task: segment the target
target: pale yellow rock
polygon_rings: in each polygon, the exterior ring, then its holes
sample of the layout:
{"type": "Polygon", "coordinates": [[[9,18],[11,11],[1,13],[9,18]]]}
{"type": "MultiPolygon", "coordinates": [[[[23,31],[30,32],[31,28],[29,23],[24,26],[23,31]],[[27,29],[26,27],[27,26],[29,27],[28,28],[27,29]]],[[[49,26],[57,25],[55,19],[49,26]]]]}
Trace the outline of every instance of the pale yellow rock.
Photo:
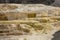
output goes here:
{"type": "MultiPolygon", "coordinates": [[[[41,40],[51,40],[53,36],[53,35],[55,32],[60,30],[60,25],[59,22],[60,22],[60,19],[59,19],[60,18],[60,7],[53,7],[53,6],[42,5],[42,4],[7,4],[7,5],[6,4],[0,4],[1,7],[2,5],[6,5],[6,6],[3,7],[1,8],[5,8],[5,9],[0,9],[0,13],[6,15],[5,17],[7,17],[8,20],[0,21],[0,27],[2,25],[6,26],[8,28],[8,31],[9,31],[7,34],[4,32],[4,30],[0,30],[1,32],[5,33],[4,35],[7,35],[8,34],[8,35],[15,35],[17,34],[20,35],[20,37],[17,37],[19,40],[26,40],[26,39],[23,38],[27,38],[27,40],[40,40],[41,39],[41,40]],[[11,5],[14,5],[14,7],[12,7],[11,5]],[[15,5],[17,8],[15,8],[15,5]],[[56,23],[56,26],[55,26],[56,23]],[[11,8],[13,8],[11,9],[11,8]],[[14,10],[13,9],[14,9],[14,10]],[[59,24],[59,25],[58,24],[59,24]]],[[[0,16],[1,18],[5,19],[4,16],[0,16]]],[[[11,37],[14,38],[15,36],[11,37]]],[[[2,38],[1,40],[3,40],[2,38]]],[[[5,40],[5,39],[4,40],[5,40]]]]}

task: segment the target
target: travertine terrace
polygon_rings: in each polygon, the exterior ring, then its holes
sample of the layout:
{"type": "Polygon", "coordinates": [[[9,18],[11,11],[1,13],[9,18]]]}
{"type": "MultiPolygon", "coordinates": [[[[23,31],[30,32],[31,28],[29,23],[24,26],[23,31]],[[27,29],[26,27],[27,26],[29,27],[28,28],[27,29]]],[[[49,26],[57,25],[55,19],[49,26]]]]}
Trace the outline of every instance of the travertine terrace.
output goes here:
{"type": "Polygon", "coordinates": [[[0,4],[0,35],[1,35],[0,40],[51,40],[53,38],[53,35],[55,32],[60,30],[60,7],[47,6],[47,5],[43,5],[43,4],[0,4]],[[4,37],[6,37],[5,39],[4,37]],[[15,35],[16,35],[16,36],[15,35]],[[4,39],[3,38],[4,38],[4,39]]]}

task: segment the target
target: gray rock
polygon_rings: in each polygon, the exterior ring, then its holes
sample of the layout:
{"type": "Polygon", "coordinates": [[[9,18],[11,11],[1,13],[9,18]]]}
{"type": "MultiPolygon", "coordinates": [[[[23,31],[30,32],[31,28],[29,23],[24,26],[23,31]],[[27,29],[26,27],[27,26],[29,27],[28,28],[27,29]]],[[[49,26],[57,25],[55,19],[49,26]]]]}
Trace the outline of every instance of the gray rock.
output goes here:
{"type": "Polygon", "coordinates": [[[54,38],[51,40],[60,40],[60,31],[59,31],[54,34],[54,38]]]}

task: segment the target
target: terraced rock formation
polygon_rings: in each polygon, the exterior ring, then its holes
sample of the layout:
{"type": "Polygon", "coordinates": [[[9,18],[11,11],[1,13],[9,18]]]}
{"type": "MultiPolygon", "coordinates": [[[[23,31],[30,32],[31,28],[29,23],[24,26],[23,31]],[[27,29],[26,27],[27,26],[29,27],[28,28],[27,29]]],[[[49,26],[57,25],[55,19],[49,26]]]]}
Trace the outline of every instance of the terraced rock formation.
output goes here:
{"type": "MultiPolygon", "coordinates": [[[[7,39],[7,38],[4,38],[5,40],[51,40],[53,38],[53,35],[56,32],[60,30],[60,7],[47,6],[47,5],[43,5],[43,4],[1,4],[1,6],[0,6],[0,13],[2,13],[0,15],[3,14],[4,15],[4,17],[3,16],[0,16],[1,17],[1,19],[0,19],[1,21],[0,21],[0,34],[1,36],[4,35],[4,37],[8,36],[7,37],[11,37],[7,39]],[[2,21],[2,18],[7,20],[4,20],[2,21]],[[5,10],[2,9],[2,8],[5,8],[5,10]],[[13,5],[13,7],[9,5],[13,5]],[[6,17],[6,18],[3,18],[6,17]],[[12,35],[12,38],[11,38],[12,35]],[[11,9],[12,8],[12,9],[11,9]],[[7,18],[7,19],[6,18],[7,18]],[[19,35],[19,36],[18,35],[19,35]]],[[[3,40],[2,38],[3,38],[3,37],[1,38],[0,39],[3,40]]]]}

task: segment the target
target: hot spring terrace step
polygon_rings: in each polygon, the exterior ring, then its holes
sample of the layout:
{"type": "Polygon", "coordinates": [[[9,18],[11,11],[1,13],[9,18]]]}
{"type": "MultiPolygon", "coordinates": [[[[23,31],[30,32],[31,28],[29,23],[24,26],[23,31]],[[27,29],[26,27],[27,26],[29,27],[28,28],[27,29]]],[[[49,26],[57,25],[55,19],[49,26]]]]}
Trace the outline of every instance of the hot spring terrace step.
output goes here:
{"type": "Polygon", "coordinates": [[[0,33],[0,36],[9,35],[24,35],[21,33],[0,33]]]}
{"type": "Polygon", "coordinates": [[[38,23],[38,21],[30,20],[12,20],[8,21],[0,21],[0,24],[19,24],[24,23],[22,24],[29,23],[38,23]]]}

